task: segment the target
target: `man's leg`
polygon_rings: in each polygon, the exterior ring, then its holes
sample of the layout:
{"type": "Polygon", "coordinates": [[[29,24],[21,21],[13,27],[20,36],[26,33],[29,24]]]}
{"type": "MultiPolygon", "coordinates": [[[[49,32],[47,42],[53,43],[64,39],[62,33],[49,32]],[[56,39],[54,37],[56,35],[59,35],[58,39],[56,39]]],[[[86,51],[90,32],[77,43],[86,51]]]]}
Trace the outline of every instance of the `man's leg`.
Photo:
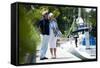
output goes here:
{"type": "Polygon", "coordinates": [[[49,38],[47,35],[43,35],[42,46],[41,45],[40,55],[40,59],[45,57],[45,55],[47,51],[49,38]]]}

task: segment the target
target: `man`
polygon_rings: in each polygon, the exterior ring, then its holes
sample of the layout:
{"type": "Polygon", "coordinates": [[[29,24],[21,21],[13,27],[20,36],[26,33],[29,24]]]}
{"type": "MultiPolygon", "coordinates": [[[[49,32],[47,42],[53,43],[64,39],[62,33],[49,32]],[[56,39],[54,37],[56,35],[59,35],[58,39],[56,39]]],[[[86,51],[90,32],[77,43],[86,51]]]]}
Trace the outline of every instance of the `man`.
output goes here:
{"type": "Polygon", "coordinates": [[[75,39],[75,44],[77,48],[78,46],[77,47],[78,38],[77,40],[78,36],[77,33],[74,37],[75,39]]]}
{"type": "Polygon", "coordinates": [[[49,58],[45,57],[48,47],[49,37],[49,23],[48,16],[48,12],[44,12],[43,14],[43,18],[39,23],[39,25],[40,31],[43,37],[42,42],[42,44],[40,52],[40,60],[48,59],[49,58]]]}

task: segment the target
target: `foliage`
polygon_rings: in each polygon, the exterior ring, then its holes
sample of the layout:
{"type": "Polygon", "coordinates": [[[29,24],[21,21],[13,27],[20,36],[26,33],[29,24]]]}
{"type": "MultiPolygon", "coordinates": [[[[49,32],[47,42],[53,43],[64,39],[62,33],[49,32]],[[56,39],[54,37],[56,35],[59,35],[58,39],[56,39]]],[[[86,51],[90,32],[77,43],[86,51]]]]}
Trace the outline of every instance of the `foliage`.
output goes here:
{"type": "Polygon", "coordinates": [[[36,19],[38,18],[36,17],[35,17],[33,12],[30,10],[31,11],[27,11],[25,7],[23,6],[25,5],[18,5],[20,6],[19,9],[19,63],[25,63],[25,58],[24,58],[27,53],[32,54],[34,54],[35,56],[36,50],[36,45],[38,45],[39,41],[39,33],[37,32],[35,27],[33,27],[32,21],[33,23],[33,18],[36,19]]]}

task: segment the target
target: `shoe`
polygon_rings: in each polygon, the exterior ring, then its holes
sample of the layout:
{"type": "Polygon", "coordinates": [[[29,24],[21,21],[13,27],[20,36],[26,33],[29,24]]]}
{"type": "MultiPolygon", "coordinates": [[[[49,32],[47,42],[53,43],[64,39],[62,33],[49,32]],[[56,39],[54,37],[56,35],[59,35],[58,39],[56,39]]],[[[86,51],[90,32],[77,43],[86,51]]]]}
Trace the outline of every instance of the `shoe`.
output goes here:
{"type": "Polygon", "coordinates": [[[56,59],[56,55],[55,57],[52,59],[56,59]]]}
{"type": "Polygon", "coordinates": [[[56,55],[55,57],[52,57],[52,59],[56,59],[56,55]]]}
{"type": "Polygon", "coordinates": [[[53,56],[51,56],[51,59],[53,59],[53,56]]]}
{"type": "Polygon", "coordinates": [[[54,57],[51,57],[52,60],[54,57]]]}
{"type": "Polygon", "coordinates": [[[44,60],[49,58],[45,57],[44,58],[40,58],[40,60],[44,60]]]}

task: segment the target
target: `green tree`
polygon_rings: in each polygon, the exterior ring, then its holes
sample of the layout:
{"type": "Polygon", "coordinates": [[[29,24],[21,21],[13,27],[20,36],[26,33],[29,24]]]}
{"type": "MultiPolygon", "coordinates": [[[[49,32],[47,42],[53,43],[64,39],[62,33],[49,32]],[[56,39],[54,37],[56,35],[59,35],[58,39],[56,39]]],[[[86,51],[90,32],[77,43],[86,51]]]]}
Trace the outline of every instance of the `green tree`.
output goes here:
{"type": "MultiPolygon", "coordinates": [[[[28,63],[24,60],[27,60],[25,58],[27,54],[36,56],[36,46],[38,45],[40,38],[39,39],[39,34],[36,30],[36,29],[33,25],[33,18],[36,18],[37,20],[37,17],[34,17],[34,12],[31,10],[27,11],[26,7],[23,5],[19,5],[19,63],[21,64],[28,63]]],[[[36,59],[34,58],[33,58],[34,60],[36,59]]],[[[30,63],[32,63],[31,60],[30,63]]]]}

